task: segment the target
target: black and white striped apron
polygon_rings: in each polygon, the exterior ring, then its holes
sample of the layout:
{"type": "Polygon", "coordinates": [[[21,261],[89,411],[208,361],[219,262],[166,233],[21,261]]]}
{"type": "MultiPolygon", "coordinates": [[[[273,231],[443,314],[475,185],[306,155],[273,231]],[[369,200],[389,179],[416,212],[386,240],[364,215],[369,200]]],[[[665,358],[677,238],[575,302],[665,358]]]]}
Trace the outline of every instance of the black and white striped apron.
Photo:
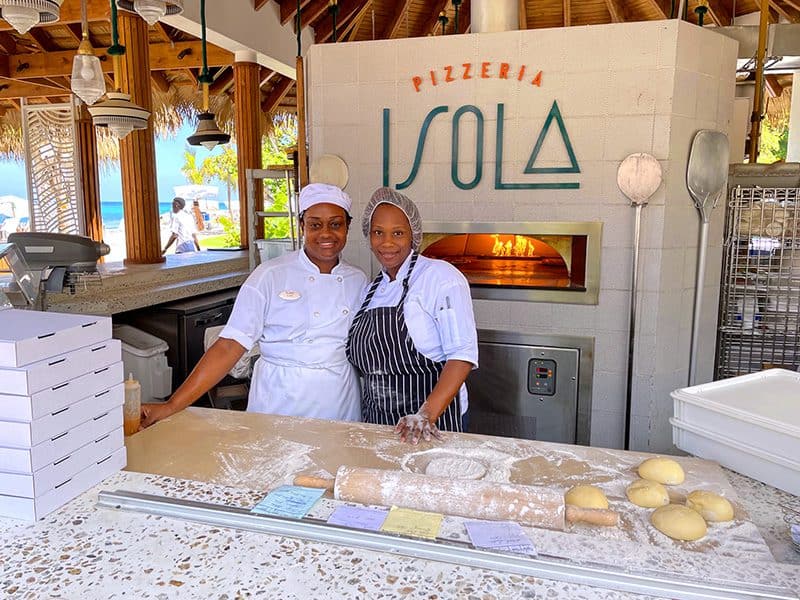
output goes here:
{"type": "MultiPolygon", "coordinates": [[[[355,316],[349,332],[346,349],[347,357],[363,376],[361,416],[364,422],[389,425],[394,425],[404,416],[416,413],[437,383],[445,363],[433,361],[416,350],[407,328],[403,309],[409,286],[409,280],[417,261],[418,255],[416,251],[412,256],[407,274],[402,283],[403,291],[398,305],[394,307],[380,307],[366,310],[383,277],[382,273],[373,281],[362,305],[355,316]]],[[[462,431],[462,423],[459,399],[457,395],[436,422],[438,429],[449,431],[462,431]]]]}

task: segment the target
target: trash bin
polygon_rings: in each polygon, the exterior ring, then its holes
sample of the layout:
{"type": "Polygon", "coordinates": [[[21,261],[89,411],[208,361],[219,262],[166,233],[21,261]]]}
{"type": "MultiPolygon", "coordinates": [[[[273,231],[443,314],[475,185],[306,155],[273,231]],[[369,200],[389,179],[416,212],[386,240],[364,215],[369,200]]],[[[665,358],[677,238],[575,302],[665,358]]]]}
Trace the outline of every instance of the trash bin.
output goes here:
{"type": "Polygon", "coordinates": [[[141,402],[163,401],[172,394],[172,369],[167,362],[166,353],[169,348],[166,342],[157,337],[128,325],[114,325],[112,336],[121,341],[123,362],[126,379],[130,373],[141,385],[141,402]]]}

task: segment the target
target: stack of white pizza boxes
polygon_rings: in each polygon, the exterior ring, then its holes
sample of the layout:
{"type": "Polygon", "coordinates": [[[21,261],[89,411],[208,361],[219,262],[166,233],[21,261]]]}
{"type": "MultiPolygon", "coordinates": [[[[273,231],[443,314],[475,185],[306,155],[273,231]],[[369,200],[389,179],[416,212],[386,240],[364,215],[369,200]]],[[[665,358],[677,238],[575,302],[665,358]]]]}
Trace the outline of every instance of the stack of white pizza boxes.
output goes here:
{"type": "Polygon", "coordinates": [[[123,434],[124,377],[120,341],[112,339],[111,318],[9,309],[0,311],[0,517],[36,520],[55,510],[125,466],[126,462],[123,434]]]}

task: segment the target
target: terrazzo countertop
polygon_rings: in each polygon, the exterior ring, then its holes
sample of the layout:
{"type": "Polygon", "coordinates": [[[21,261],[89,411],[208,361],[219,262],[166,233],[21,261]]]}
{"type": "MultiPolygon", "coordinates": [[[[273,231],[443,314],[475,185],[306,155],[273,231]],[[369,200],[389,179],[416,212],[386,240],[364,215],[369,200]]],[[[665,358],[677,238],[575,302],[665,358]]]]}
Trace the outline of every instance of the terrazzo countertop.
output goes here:
{"type": "MultiPolygon", "coordinates": [[[[97,507],[98,490],[125,490],[250,509],[273,487],[289,482],[296,473],[327,474],[336,463],[417,471],[430,458],[452,453],[488,460],[487,479],[515,481],[536,475],[540,479],[602,477],[613,508],[627,509],[630,532],[599,532],[585,526],[573,526],[567,531],[524,528],[543,558],[596,566],[601,563],[639,573],[673,574],[677,578],[772,585],[800,594],[800,555],[793,556],[777,505],[798,499],[699,459],[681,458],[689,480],[714,479],[736,506],[737,522],[721,526],[710,544],[673,542],[661,535],[638,535],[636,512],[622,506],[616,480],[626,479],[643,454],[465,434],[446,434],[444,442],[413,447],[399,443],[388,428],[205,409],[189,409],[127,439],[128,471],[119,473],[34,525],[0,519],[0,596],[12,598],[242,598],[256,596],[283,598],[465,598],[481,600],[516,598],[639,598],[643,596],[535,577],[524,576],[325,543],[231,529],[97,507]],[[594,462],[590,470],[584,470],[586,456],[594,462]]],[[[438,542],[467,541],[464,518],[445,516],[438,542]]],[[[324,520],[342,502],[324,496],[313,508],[308,517],[324,520]]]]}
{"type": "Polygon", "coordinates": [[[75,294],[63,293],[48,293],[46,299],[46,310],[82,314],[110,315],[240,286],[249,274],[249,264],[247,251],[208,251],[168,255],[165,262],[151,265],[126,265],[120,262],[98,264],[99,282],[90,280],[83,287],[78,286],[75,294]]]}

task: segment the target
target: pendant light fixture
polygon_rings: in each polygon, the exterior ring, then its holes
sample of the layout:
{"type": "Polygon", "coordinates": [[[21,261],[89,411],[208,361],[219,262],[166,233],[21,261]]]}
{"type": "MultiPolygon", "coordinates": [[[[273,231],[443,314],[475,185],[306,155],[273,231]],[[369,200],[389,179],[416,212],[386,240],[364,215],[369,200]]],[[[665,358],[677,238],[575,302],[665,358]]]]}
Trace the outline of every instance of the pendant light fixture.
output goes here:
{"type": "Polygon", "coordinates": [[[71,89],[86,105],[93,105],[105,92],[105,82],[99,58],[95,55],[89,39],[87,16],[87,0],[81,0],[82,38],[73,61],[71,84],[71,89]]]}
{"type": "Polygon", "coordinates": [[[0,16],[5,20],[20,34],[24,34],[37,24],[57,21],[60,16],[60,7],[64,0],[0,0],[0,16]]]}
{"type": "Polygon", "coordinates": [[[112,45],[107,51],[112,57],[113,63],[115,91],[106,93],[106,99],[93,105],[88,108],[93,120],[94,125],[100,127],[107,127],[112,134],[120,140],[134,130],[142,130],[147,128],[150,112],[130,101],[130,95],[121,92],[119,78],[121,56],[125,54],[125,47],[119,44],[117,20],[117,10],[114,0],[110,0],[111,8],[112,45]]]}
{"type": "Polygon", "coordinates": [[[117,0],[117,5],[119,9],[138,14],[151,26],[165,16],[179,14],[183,12],[183,0],[117,0]]]}
{"type": "Polygon", "coordinates": [[[210,151],[218,144],[227,144],[230,140],[230,136],[219,129],[215,121],[215,115],[209,111],[209,85],[212,79],[208,71],[207,60],[205,6],[205,0],[200,0],[201,32],[201,42],[203,66],[198,79],[202,87],[203,99],[203,112],[198,116],[199,121],[195,133],[187,138],[187,142],[194,146],[201,145],[210,151]]]}

